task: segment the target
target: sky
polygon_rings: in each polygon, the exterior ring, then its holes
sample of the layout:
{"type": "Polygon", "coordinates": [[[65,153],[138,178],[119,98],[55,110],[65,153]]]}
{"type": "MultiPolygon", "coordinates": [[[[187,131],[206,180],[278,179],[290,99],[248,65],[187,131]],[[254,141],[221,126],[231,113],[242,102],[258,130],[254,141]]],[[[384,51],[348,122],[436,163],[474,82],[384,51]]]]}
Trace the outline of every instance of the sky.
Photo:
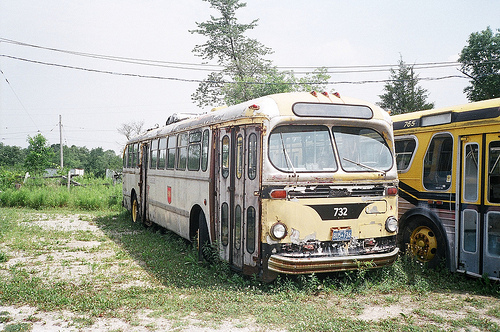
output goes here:
{"type": "MultiPolygon", "coordinates": [[[[205,37],[188,32],[197,28],[196,22],[203,22],[219,14],[204,0],[43,0],[0,0],[0,142],[6,145],[28,147],[27,137],[42,133],[52,145],[60,142],[59,119],[61,115],[63,144],[108,149],[120,153],[127,138],[116,129],[125,123],[143,120],[145,129],[164,124],[169,115],[178,112],[198,113],[206,111],[197,107],[191,98],[200,81],[207,77],[209,68],[198,65],[203,61],[192,53],[194,47],[205,42],[205,37]],[[103,59],[102,56],[161,61],[162,67],[103,59]]],[[[258,18],[257,27],[247,33],[275,52],[267,58],[280,68],[292,68],[297,73],[324,66],[333,68],[327,90],[376,103],[384,90],[383,80],[390,78],[389,65],[396,69],[399,58],[408,64],[445,63],[456,61],[471,33],[482,31],[489,26],[495,31],[500,28],[500,0],[439,0],[400,1],[392,0],[247,0],[247,6],[238,10],[236,15],[240,23],[248,23],[258,18]]],[[[428,90],[428,102],[434,102],[437,108],[467,103],[463,90],[469,83],[468,79],[444,76],[462,76],[457,64],[416,70],[422,87],[428,90]]]]}

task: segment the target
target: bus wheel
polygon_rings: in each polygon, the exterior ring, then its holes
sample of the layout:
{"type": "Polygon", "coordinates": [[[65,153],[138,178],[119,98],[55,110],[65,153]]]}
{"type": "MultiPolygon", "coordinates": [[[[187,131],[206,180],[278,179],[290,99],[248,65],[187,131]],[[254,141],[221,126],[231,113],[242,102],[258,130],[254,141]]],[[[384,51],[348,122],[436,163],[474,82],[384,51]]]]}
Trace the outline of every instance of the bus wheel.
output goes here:
{"type": "Polygon", "coordinates": [[[141,220],[140,219],[139,206],[136,195],[134,194],[132,198],[131,211],[131,219],[134,223],[141,220]]]}
{"type": "Polygon", "coordinates": [[[445,242],[441,233],[433,223],[426,218],[415,218],[414,220],[410,221],[403,231],[403,238],[404,244],[408,246],[410,253],[416,257],[420,261],[427,264],[431,268],[437,267],[445,256],[445,247],[444,249],[445,242]]]}
{"type": "Polygon", "coordinates": [[[211,260],[210,243],[208,230],[204,213],[200,212],[198,220],[198,229],[196,235],[196,239],[195,239],[198,251],[198,259],[201,263],[204,259],[205,260],[210,262],[211,260]]]}

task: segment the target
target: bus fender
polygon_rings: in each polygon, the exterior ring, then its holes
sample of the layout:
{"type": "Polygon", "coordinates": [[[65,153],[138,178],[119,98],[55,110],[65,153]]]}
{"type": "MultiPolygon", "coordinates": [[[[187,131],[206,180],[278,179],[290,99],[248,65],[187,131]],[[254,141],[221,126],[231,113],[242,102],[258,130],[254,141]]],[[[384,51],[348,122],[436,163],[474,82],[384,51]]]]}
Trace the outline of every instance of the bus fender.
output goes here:
{"type": "Polygon", "coordinates": [[[399,246],[404,254],[405,248],[406,243],[404,243],[405,232],[410,223],[418,218],[424,218],[428,220],[434,226],[437,231],[439,231],[444,245],[444,248],[446,267],[451,270],[451,259],[454,254],[451,250],[449,241],[445,230],[439,217],[432,211],[426,208],[416,207],[405,212],[401,217],[399,221],[399,230],[397,240],[399,246]]]}

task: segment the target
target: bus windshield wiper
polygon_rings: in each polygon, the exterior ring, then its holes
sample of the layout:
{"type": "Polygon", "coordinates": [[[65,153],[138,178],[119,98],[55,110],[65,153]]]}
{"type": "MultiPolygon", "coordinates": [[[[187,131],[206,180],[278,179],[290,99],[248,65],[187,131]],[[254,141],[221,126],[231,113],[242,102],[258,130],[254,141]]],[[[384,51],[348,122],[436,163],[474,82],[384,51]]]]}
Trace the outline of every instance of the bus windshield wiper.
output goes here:
{"type": "Polygon", "coordinates": [[[280,134],[280,135],[282,146],[283,152],[285,156],[287,164],[292,169],[294,177],[296,177],[296,171],[289,156],[285,147],[285,144],[282,135],[281,131],[280,134]]]}
{"type": "Polygon", "coordinates": [[[343,156],[343,160],[345,160],[358,166],[363,167],[365,168],[373,171],[382,173],[385,176],[387,172],[379,169],[374,168],[370,166],[362,164],[344,157],[343,156]]]}

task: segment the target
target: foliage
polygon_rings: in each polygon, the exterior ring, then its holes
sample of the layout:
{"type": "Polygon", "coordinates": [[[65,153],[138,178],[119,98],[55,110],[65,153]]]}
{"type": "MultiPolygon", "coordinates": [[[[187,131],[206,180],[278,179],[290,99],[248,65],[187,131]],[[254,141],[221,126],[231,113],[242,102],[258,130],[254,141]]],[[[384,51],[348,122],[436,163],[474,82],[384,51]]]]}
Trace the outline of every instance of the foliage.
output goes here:
{"type": "Polygon", "coordinates": [[[16,146],[11,146],[5,145],[0,142],[0,167],[13,167],[18,166],[20,160],[24,160],[26,155],[26,150],[16,146]]]}
{"type": "Polygon", "coordinates": [[[415,74],[413,70],[413,66],[407,64],[400,58],[397,70],[391,68],[390,73],[390,81],[384,85],[384,93],[378,97],[382,100],[376,104],[395,115],[398,114],[407,113],[420,110],[430,109],[434,107],[434,103],[427,103],[426,101],[428,97],[427,90],[419,86],[418,85],[418,75],[415,74]]]}
{"type": "Polygon", "coordinates": [[[47,139],[40,133],[33,137],[28,136],[28,140],[29,144],[24,162],[24,164],[28,172],[35,174],[41,174],[44,170],[52,165],[51,160],[53,152],[48,145],[47,139]]]}
{"type": "Polygon", "coordinates": [[[121,185],[112,186],[109,180],[97,179],[90,176],[79,180],[84,185],[73,187],[69,191],[64,183],[60,183],[59,179],[30,179],[18,189],[10,188],[0,191],[0,207],[26,207],[35,209],[54,208],[58,208],[62,207],[66,208],[90,210],[121,210],[121,185]]]}
{"type": "Polygon", "coordinates": [[[462,63],[461,71],[466,75],[471,78],[471,85],[466,87],[464,91],[467,95],[468,101],[477,101],[500,97],[500,29],[494,34],[489,26],[487,29],[480,32],[473,33],[469,36],[468,43],[462,50],[458,61],[462,63]]]}
{"type": "MultiPolygon", "coordinates": [[[[38,137],[38,134],[34,139],[30,138],[33,142],[28,149],[24,149],[14,146],[7,146],[0,143],[0,188],[12,187],[14,183],[21,182],[27,169],[33,175],[40,175],[42,171],[51,166],[60,165],[60,149],[59,144],[53,144],[49,147],[45,143],[44,147],[40,145],[43,140],[43,136],[38,137]],[[34,173],[33,167],[37,168],[34,173]]],[[[104,150],[100,147],[89,150],[87,147],[79,147],[74,145],[70,147],[63,146],[64,169],[59,174],[66,175],[69,169],[84,169],[87,174],[92,174],[98,177],[104,177],[107,168],[119,172],[122,168],[122,158],[116,155],[113,150],[104,150]]]]}
{"type": "MultiPolygon", "coordinates": [[[[71,168],[83,169],[88,173],[90,173],[98,177],[104,177],[105,175],[106,169],[111,169],[117,171],[122,170],[122,160],[120,156],[117,156],[113,150],[104,150],[100,147],[89,150],[85,147],[78,147],[73,145],[72,147],[63,146],[63,151],[64,165],[66,169],[73,169],[71,168]]],[[[60,158],[58,153],[54,153],[52,161],[55,165],[60,163],[60,158]]],[[[53,144],[51,147],[54,152],[59,151],[59,144],[53,144]]],[[[62,173],[67,174],[67,171],[62,173]]]]}
{"type": "Polygon", "coordinates": [[[238,23],[236,16],[236,10],[245,7],[246,3],[240,2],[240,0],[203,0],[210,3],[212,8],[216,9],[222,16],[218,17],[211,16],[211,20],[197,24],[198,28],[189,32],[200,34],[207,38],[207,42],[201,45],[196,45],[193,51],[196,55],[208,61],[215,60],[219,66],[224,68],[220,71],[210,73],[205,81],[200,83],[192,98],[200,107],[209,106],[218,106],[224,104],[232,105],[258,97],[275,93],[295,91],[303,91],[315,87],[319,90],[323,90],[326,81],[330,78],[325,69],[320,69],[300,79],[296,77],[292,71],[280,71],[265,57],[273,52],[255,39],[244,36],[247,31],[256,28],[258,19],[256,19],[247,24],[238,23]]]}

